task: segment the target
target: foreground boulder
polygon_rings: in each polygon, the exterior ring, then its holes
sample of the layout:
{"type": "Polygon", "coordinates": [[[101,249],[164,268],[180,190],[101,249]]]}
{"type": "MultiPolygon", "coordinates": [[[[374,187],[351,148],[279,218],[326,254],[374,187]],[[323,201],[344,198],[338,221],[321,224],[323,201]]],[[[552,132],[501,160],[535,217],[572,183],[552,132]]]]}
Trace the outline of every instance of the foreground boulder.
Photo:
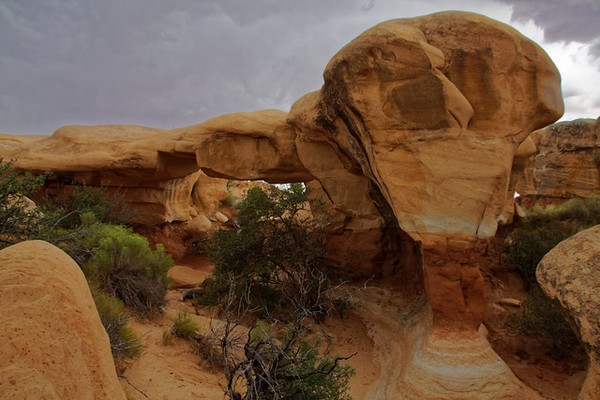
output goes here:
{"type": "Polygon", "coordinates": [[[600,399],[600,245],[600,225],[583,231],[560,243],[543,257],[536,271],[536,277],[541,287],[549,297],[558,301],[566,313],[584,345],[589,361],[587,376],[579,396],[580,400],[600,399]]]}
{"type": "Polygon", "coordinates": [[[33,399],[126,399],[115,371],[108,337],[102,325],[84,276],[77,264],[61,250],[43,241],[28,241],[0,250],[0,355],[0,398],[33,399]]]}

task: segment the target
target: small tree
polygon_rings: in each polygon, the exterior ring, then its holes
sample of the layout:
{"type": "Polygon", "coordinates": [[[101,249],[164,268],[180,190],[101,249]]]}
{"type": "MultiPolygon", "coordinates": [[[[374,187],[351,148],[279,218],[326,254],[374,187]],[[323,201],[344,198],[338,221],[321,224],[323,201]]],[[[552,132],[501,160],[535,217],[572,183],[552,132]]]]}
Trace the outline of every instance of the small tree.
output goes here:
{"type": "Polygon", "coordinates": [[[272,314],[284,319],[288,310],[302,309],[318,319],[325,315],[327,309],[323,295],[329,286],[329,280],[321,262],[324,250],[323,237],[323,225],[313,219],[309,211],[308,202],[308,190],[301,184],[292,184],[286,189],[273,188],[268,192],[258,188],[249,189],[247,196],[237,207],[237,227],[233,230],[221,230],[215,233],[209,249],[211,258],[216,267],[213,278],[205,283],[206,297],[200,301],[205,304],[216,303],[228,293],[230,280],[233,275],[236,282],[237,297],[247,296],[252,307],[257,307],[263,315],[272,314]]]}
{"type": "Polygon", "coordinates": [[[331,357],[323,346],[319,337],[309,337],[306,322],[311,319],[321,321],[331,307],[329,295],[332,290],[329,278],[322,264],[324,248],[323,233],[324,224],[314,219],[309,211],[307,189],[302,184],[293,184],[284,189],[274,187],[268,191],[258,188],[249,189],[246,199],[237,204],[237,225],[235,229],[218,231],[211,242],[210,254],[215,266],[215,274],[203,285],[204,295],[200,302],[205,304],[220,303],[224,314],[225,324],[216,334],[220,340],[223,357],[223,366],[227,384],[226,394],[229,398],[250,400],[277,399],[336,400],[349,398],[347,392],[349,379],[354,371],[341,363],[350,357],[331,357]],[[258,315],[277,328],[270,329],[266,322],[254,322],[246,329],[241,322],[251,320],[258,315]]]}
{"type": "Polygon", "coordinates": [[[43,184],[45,179],[45,175],[32,175],[31,173],[19,174],[12,168],[13,162],[5,162],[0,158],[0,248],[26,240],[39,237],[41,228],[40,223],[43,217],[42,213],[28,197],[40,188],[43,184]]]}
{"type": "Polygon", "coordinates": [[[160,244],[153,250],[146,239],[124,226],[99,223],[93,223],[86,227],[85,237],[82,238],[83,248],[91,249],[91,255],[85,264],[83,269],[90,281],[94,282],[103,290],[123,301],[125,305],[133,310],[141,317],[152,317],[162,313],[168,281],[167,271],[174,264],[171,256],[166,253],[160,244]]]}

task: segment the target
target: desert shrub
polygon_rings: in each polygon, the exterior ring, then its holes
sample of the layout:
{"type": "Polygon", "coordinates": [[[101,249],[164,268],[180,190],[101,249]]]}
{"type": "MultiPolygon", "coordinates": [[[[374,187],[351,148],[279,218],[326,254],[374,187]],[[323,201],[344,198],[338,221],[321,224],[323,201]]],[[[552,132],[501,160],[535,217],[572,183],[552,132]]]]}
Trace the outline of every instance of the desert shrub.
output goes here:
{"type": "Polygon", "coordinates": [[[562,221],[564,222],[548,223],[541,224],[539,227],[530,227],[517,228],[510,236],[507,243],[505,261],[516,268],[521,276],[529,287],[533,287],[537,285],[535,274],[537,266],[546,253],[556,246],[560,242],[571,236],[581,229],[579,225],[570,221],[562,221]]]}
{"type": "Polygon", "coordinates": [[[217,279],[213,276],[208,276],[203,282],[200,288],[201,289],[199,295],[195,295],[194,298],[197,305],[202,306],[215,306],[221,303],[223,296],[227,291],[227,285],[225,281],[221,278],[217,279]]]}
{"type": "Polygon", "coordinates": [[[199,328],[196,322],[185,312],[179,313],[173,321],[172,332],[174,336],[185,339],[191,339],[195,337],[199,328]]]}
{"type": "Polygon", "coordinates": [[[532,287],[536,285],[535,271],[538,264],[546,253],[563,240],[582,230],[600,223],[600,198],[591,198],[587,199],[573,199],[556,206],[549,206],[544,208],[537,206],[527,212],[526,219],[505,238],[505,262],[517,268],[519,272],[527,284],[532,287]]]}
{"type": "Polygon", "coordinates": [[[73,187],[72,192],[51,198],[46,198],[44,203],[51,208],[61,210],[61,217],[59,222],[61,227],[71,229],[78,227],[83,223],[82,216],[87,214],[92,215],[96,221],[108,223],[127,223],[132,220],[136,213],[129,207],[125,203],[122,192],[116,191],[110,191],[104,187],[97,187],[82,185],[73,187]]]}
{"type": "Polygon", "coordinates": [[[219,370],[223,368],[223,360],[222,351],[219,340],[213,334],[198,334],[193,338],[194,345],[194,349],[200,357],[202,365],[206,368],[214,370],[219,370]]]}
{"type": "Polygon", "coordinates": [[[574,349],[580,345],[579,341],[572,328],[566,321],[558,306],[549,298],[545,295],[539,287],[535,287],[530,292],[527,298],[523,301],[520,315],[517,317],[518,327],[525,333],[533,335],[550,343],[550,355],[556,359],[562,359],[570,354],[574,349]]]}
{"type": "Polygon", "coordinates": [[[123,226],[98,223],[94,223],[87,228],[86,235],[82,240],[83,248],[91,249],[91,255],[84,267],[84,271],[90,280],[98,284],[100,288],[123,301],[125,305],[142,317],[151,317],[161,313],[168,282],[167,271],[173,263],[171,256],[166,253],[161,245],[157,245],[155,250],[151,249],[146,239],[140,235],[133,233],[131,229],[123,226]]]}
{"type": "Polygon", "coordinates": [[[44,229],[41,223],[43,216],[41,210],[34,205],[28,197],[40,188],[43,185],[46,175],[34,175],[30,173],[20,174],[14,171],[12,162],[5,162],[0,158],[0,248],[25,240],[39,238],[44,229]]]}
{"type": "Polygon", "coordinates": [[[353,368],[340,364],[349,357],[331,357],[327,348],[323,348],[320,337],[306,338],[303,326],[295,324],[291,325],[279,335],[274,334],[267,325],[259,321],[250,330],[243,348],[244,357],[234,361],[231,354],[227,353],[229,361],[226,367],[227,395],[232,399],[274,399],[333,400],[351,399],[347,392],[349,379],[354,373],[353,368]]]}
{"type": "Polygon", "coordinates": [[[185,311],[177,315],[173,322],[173,326],[170,332],[170,335],[192,341],[194,350],[200,357],[202,364],[207,368],[216,370],[223,367],[223,358],[220,343],[215,335],[199,333],[199,326],[185,311]]]}
{"type": "Polygon", "coordinates": [[[141,344],[139,339],[131,330],[128,326],[129,317],[124,308],[124,303],[108,294],[92,288],[93,297],[102,323],[108,335],[110,342],[112,355],[118,372],[122,373],[125,369],[129,361],[138,358],[141,354],[141,344]]]}
{"type": "Polygon", "coordinates": [[[537,266],[546,253],[562,241],[582,230],[600,223],[600,198],[591,198],[587,199],[572,199],[560,205],[548,206],[544,208],[537,206],[527,212],[526,219],[505,238],[505,261],[516,268],[528,286],[529,292],[527,299],[522,304],[521,312],[512,323],[521,331],[534,336],[543,341],[548,342],[551,348],[550,353],[555,358],[562,358],[578,346],[578,339],[562,313],[558,305],[544,294],[537,283],[535,273],[537,266]]]}

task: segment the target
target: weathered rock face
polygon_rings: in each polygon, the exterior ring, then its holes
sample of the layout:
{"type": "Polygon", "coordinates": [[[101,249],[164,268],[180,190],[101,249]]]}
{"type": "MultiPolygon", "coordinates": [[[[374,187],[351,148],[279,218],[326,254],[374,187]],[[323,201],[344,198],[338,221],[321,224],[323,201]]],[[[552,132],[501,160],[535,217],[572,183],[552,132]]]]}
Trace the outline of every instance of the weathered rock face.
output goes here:
{"type": "Polygon", "coordinates": [[[565,199],[577,197],[589,197],[600,194],[600,117],[596,120],[590,119],[583,119],[567,122],[560,122],[534,132],[531,136],[537,148],[536,153],[530,158],[523,178],[517,186],[517,190],[524,199],[534,201],[538,199],[565,199]]]}
{"type": "Polygon", "coordinates": [[[461,13],[442,13],[408,20],[394,20],[383,23],[367,31],[345,47],[330,61],[324,73],[325,84],[320,91],[306,95],[293,106],[288,120],[297,130],[296,145],[302,162],[322,184],[335,205],[342,203],[350,190],[372,200],[387,225],[396,224],[424,247],[426,285],[436,318],[440,320],[462,320],[475,326],[481,321],[483,308],[472,303],[483,303],[483,283],[477,267],[470,262],[469,254],[477,245],[477,240],[492,237],[506,202],[511,168],[517,147],[531,131],[554,121],[562,114],[562,107],[558,72],[543,50],[507,26],[477,15],[461,13]],[[351,186],[338,178],[337,186],[343,190],[328,190],[329,169],[321,168],[323,158],[337,160],[338,164],[358,178],[351,186]],[[450,307],[446,299],[447,294],[454,298],[461,307],[450,307]],[[330,153],[326,158],[323,147],[330,153]],[[467,35],[475,40],[464,40],[467,35]]]}
{"type": "Polygon", "coordinates": [[[67,193],[73,185],[102,186],[135,212],[133,223],[149,226],[175,221],[187,221],[199,215],[211,216],[218,211],[219,201],[226,199],[226,180],[209,177],[198,170],[193,154],[178,153],[177,135],[168,131],[129,125],[108,125],[104,126],[69,126],[58,129],[51,137],[37,136],[17,140],[18,136],[0,135],[0,157],[7,159],[16,159],[15,168],[43,172],[49,170],[53,173],[46,181],[50,196],[54,192],[67,193]]]}
{"type": "Polygon", "coordinates": [[[264,110],[259,112],[223,115],[193,126],[176,129],[172,132],[181,137],[179,147],[193,148],[199,165],[208,175],[239,180],[265,180],[272,183],[284,183],[309,181],[314,178],[298,158],[294,142],[295,136],[293,129],[286,122],[287,113],[277,110],[264,110]]]}
{"type": "Polygon", "coordinates": [[[558,301],[567,314],[585,346],[589,361],[587,376],[578,399],[592,400],[600,398],[600,298],[597,293],[600,286],[600,225],[583,231],[560,243],[543,257],[536,271],[536,277],[541,287],[548,296],[558,301]]]}
{"type": "MultiPolygon", "coordinates": [[[[338,157],[370,180],[371,192],[379,191],[391,208],[402,229],[420,240],[432,235],[488,238],[495,233],[496,220],[505,201],[505,193],[516,148],[532,131],[557,119],[563,113],[558,72],[543,50],[507,26],[476,15],[461,13],[444,13],[408,20],[391,20],[368,30],[340,51],[329,63],[324,73],[325,82],[321,91],[308,95],[293,106],[288,120],[298,129],[298,148],[315,140],[326,141],[336,145],[338,157]],[[464,40],[465,34],[476,40],[464,40]]],[[[310,169],[318,177],[318,170],[310,169]]]]}
{"type": "Polygon", "coordinates": [[[0,398],[41,399],[126,399],[115,372],[108,338],[99,317],[85,279],[79,267],[67,254],[45,242],[31,240],[0,250],[0,314],[2,318],[0,331],[0,398]]]}

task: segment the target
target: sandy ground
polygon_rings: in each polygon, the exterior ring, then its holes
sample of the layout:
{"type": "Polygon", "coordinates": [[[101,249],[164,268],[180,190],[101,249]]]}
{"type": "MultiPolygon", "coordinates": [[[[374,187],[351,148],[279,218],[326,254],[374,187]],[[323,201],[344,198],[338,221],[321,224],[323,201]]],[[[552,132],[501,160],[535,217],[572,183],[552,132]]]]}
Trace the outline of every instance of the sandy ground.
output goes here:
{"type": "MultiPolygon", "coordinates": [[[[332,355],[346,356],[356,354],[347,362],[356,372],[350,383],[350,393],[355,400],[377,400],[398,398],[401,371],[408,361],[411,344],[419,333],[418,322],[423,319],[400,286],[386,282],[370,282],[367,288],[362,287],[353,295],[355,307],[344,319],[330,318],[322,325],[313,325],[312,330],[326,338],[332,355]]],[[[173,317],[181,310],[188,309],[193,313],[193,307],[180,301],[181,292],[172,289],[167,296],[169,300],[165,316],[158,320],[144,323],[134,322],[134,328],[138,334],[142,334],[145,347],[142,357],[127,368],[121,381],[130,399],[224,399],[222,372],[205,368],[189,342],[176,338],[171,346],[163,344],[163,333],[171,328],[173,317]]],[[[553,362],[542,349],[503,330],[498,318],[492,316],[490,326],[490,340],[494,348],[518,377],[541,394],[545,398],[553,400],[575,399],[585,374],[581,362],[553,362]],[[527,356],[522,350],[527,347],[527,356]]],[[[502,290],[491,291],[491,304],[497,296],[522,297],[522,288],[515,289],[511,278],[488,276],[488,280],[502,290]]],[[[210,271],[212,267],[203,257],[187,259],[184,264],[202,271],[210,271]]],[[[210,328],[211,320],[208,316],[197,316],[198,322],[207,333],[210,328]]]]}

